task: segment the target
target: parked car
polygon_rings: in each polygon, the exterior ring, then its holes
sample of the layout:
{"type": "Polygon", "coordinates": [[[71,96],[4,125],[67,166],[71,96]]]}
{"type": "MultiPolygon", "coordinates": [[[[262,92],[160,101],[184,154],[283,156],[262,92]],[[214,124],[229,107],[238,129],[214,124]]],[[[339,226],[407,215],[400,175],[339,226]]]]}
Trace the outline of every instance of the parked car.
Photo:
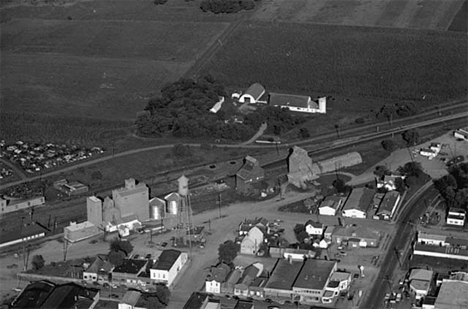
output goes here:
{"type": "Polygon", "coordinates": [[[166,247],[168,243],[167,242],[163,242],[161,245],[162,247],[166,247]]]}
{"type": "Polygon", "coordinates": [[[118,298],[120,297],[116,294],[110,294],[110,298],[118,298]]]}
{"type": "Polygon", "coordinates": [[[144,257],[147,259],[150,259],[152,256],[152,254],[148,254],[144,257]]]}

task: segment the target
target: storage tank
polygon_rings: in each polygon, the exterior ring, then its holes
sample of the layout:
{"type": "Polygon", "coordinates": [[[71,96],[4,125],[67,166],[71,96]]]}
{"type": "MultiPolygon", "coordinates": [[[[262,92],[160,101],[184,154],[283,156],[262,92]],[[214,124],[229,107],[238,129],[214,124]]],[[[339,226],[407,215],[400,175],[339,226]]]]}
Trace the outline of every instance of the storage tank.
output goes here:
{"type": "Polygon", "coordinates": [[[166,209],[165,201],[158,198],[154,198],[149,201],[150,213],[150,220],[160,220],[165,217],[166,209]]]}
{"type": "Polygon", "coordinates": [[[168,214],[175,215],[179,214],[178,213],[178,204],[180,204],[176,201],[169,201],[167,207],[168,214]]]}
{"type": "Polygon", "coordinates": [[[188,196],[188,185],[189,179],[183,175],[178,179],[179,191],[178,193],[182,196],[188,196]]]}

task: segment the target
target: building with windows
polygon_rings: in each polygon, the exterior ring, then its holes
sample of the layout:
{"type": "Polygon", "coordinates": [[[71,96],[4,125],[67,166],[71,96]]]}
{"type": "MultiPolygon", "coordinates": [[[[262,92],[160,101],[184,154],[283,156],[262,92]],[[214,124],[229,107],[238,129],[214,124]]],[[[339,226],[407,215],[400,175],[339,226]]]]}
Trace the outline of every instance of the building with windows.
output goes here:
{"type": "Polygon", "coordinates": [[[110,275],[114,267],[108,260],[107,255],[98,254],[94,262],[88,268],[83,270],[83,280],[91,282],[95,282],[104,283],[110,281],[110,275]]]}
{"type": "Polygon", "coordinates": [[[18,199],[10,198],[3,196],[5,197],[0,197],[0,214],[10,213],[11,212],[23,209],[27,209],[35,206],[39,206],[45,204],[45,199],[43,196],[35,197],[27,199],[18,199]]]}
{"type": "Polygon", "coordinates": [[[373,190],[366,188],[362,187],[353,189],[346,202],[343,208],[342,213],[343,217],[362,218],[366,218],[368,209],[371,204],[374,194],[373,190]]]}
{"type": "Polygon", "coordinates": [[[157,260],[155,264],[151,267],[150,272],[150,277],[153,281],[165,283],[167,286],[171,286],[178,275],[187,261],[188,257],[187,253],[177,250],[173,249],[169,249],[163,251],[157,260]]]}
{"type": "Polygon", "coordinates": [[[251,156],[247,156],[244,160],[244,164],[235,175],[236,189],[242,191],[246,190],[252,184],[263,180],[265,175],[264,170],[260,165],[259,161],[251,156]]]}
{"type": "Polygon", "coordinates": [[[230,267],[226,264],[225,263],[221,263],[216,266],[212,267],[209,274],[207,276],[205,280],[205,291],[208,293],[213,293],[220,294],[221,292],[221,286],[226,280],[228,276],[231,271],[230,267]]]}
{"type": "Polygon", "coordinates": [[[137,259],[125,259],[123,263],[119,266],[115,267],[112,272],[112,282],[117,285],[134,286],[139,285],[143,282],[139,276],[140,274],[145,272],[146,266],[148,262],[147,260],[137,259]]]}
{"type": "Polygon", "coordinates": [[[323,223],[312,221],[314,220],[309,220],[305,223],[304,228],[305,226],[305,230],[309,235],[310,236],[314,236],[318,237],[322,236],[324,231],[324,227],[323,223]]]}
{"type": "Polygon", "coordinates": [[[446,221],[447,225],[450,225],[463,227],[465,223],[466,217],[466,212],[464,209],[456,208],[450,208],[446,218],[446,221]]]}
{"type": "Polygon", "coordinates": [[[393,217],[397,209],[401,199],[401,195],[396,191],[390,191],[385,194],[376,213],[376,216],[382,220],[391,220],[393,217]]]}
{"type": "Polygon", "coordinates": [[[260,247],[264,242],[264,234],[259,227],[255,226],[254,225],[244,237],[241,242],[240,251],[241,254],[255,255],[259,251],[260,247]]]}
{"type": "Polygon", "coordinates": [[[64,238],[68,241],[72,243],[84,240],[94,236],[98,236],[103,234],[103,231],[99,229],[96,225],[88,221],[80,223],[70,222],[70,226],[64,227],[64,238]]]}
{"type": "Polygon", "coordinates": [[[345,199],[343,197],[335,195],[330,195],[332,196],[327,196],[320,204],[319,209],[319,213],[320,215],[324,215],[335,216],[344,203],[345,199]]]}

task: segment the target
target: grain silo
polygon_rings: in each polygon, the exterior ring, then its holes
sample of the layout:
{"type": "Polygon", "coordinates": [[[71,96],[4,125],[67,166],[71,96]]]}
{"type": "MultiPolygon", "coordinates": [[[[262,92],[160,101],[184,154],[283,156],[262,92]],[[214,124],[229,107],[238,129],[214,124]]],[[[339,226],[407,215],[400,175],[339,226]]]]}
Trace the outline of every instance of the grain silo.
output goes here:
{"type": "Polygon", "coordinates": [[[162,199],[155,197],[149,201],[150,220],[160,220],[164,218],[166,214],[166,201],[162,199]]]}

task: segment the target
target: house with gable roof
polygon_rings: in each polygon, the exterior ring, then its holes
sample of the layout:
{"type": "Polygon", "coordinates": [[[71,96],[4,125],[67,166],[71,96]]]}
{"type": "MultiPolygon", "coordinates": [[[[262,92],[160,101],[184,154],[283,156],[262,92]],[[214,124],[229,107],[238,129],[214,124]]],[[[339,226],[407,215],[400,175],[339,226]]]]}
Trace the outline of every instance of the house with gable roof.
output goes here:
{"type": "Polygon", "coordinates": [[[262,274],[263,270],[263,265],[259,263],[255,263],[246,267],[243,272],[241,277],[236,285],[235,284],[234,290],[234,294],[237,295],[246,297],[250,296],[250,286],[256,278],[260,276],[262,274]]]}
{"type": "Polygon", "coordinates": [[[209,293],[213,293],[220,294],[221,292],[221,287],[222,285],[226,280],[231,271],[230,267],[226,264],[222,262],[217,265],[211,268],[210,272],[207,276],[205,280],[205,292],[209,293]]]}
{"type": "Polygon", "coordinates": [[[361,188],[356,188],[352,191],[347,200],[342,210],[343,217],[366,218],[368,209],[371,204],[374,195],[374,191],[368,188],[360,187],[361,188]]]}
{"type": "Polygon", "coordinates": [[[322,236],[324,231],[324,227],[323,223],[312,221],[314,220],[309,220],[305,223],[304,228],[305,226],[305,231],[311,236],[322,236]]]}
{"type": "Polygon", "coordinates": [[[324,215],[335,216],[340,208],[344,203],[345,199],[346,198],[335,195],[330,195],[332,196],[327,196],[320,204],[319,209],[319,213],[320,215],[324,215]]]}
{"type": "Polygon", "coordinates": [[[265,236],[261,229],[259,227],[255,226],[256,227],[251,228],[244,238],[242,240],[240,248],[240,254],[256,255],[260,248],[260,244],[264,243],[264,237],[265,236]]]}

